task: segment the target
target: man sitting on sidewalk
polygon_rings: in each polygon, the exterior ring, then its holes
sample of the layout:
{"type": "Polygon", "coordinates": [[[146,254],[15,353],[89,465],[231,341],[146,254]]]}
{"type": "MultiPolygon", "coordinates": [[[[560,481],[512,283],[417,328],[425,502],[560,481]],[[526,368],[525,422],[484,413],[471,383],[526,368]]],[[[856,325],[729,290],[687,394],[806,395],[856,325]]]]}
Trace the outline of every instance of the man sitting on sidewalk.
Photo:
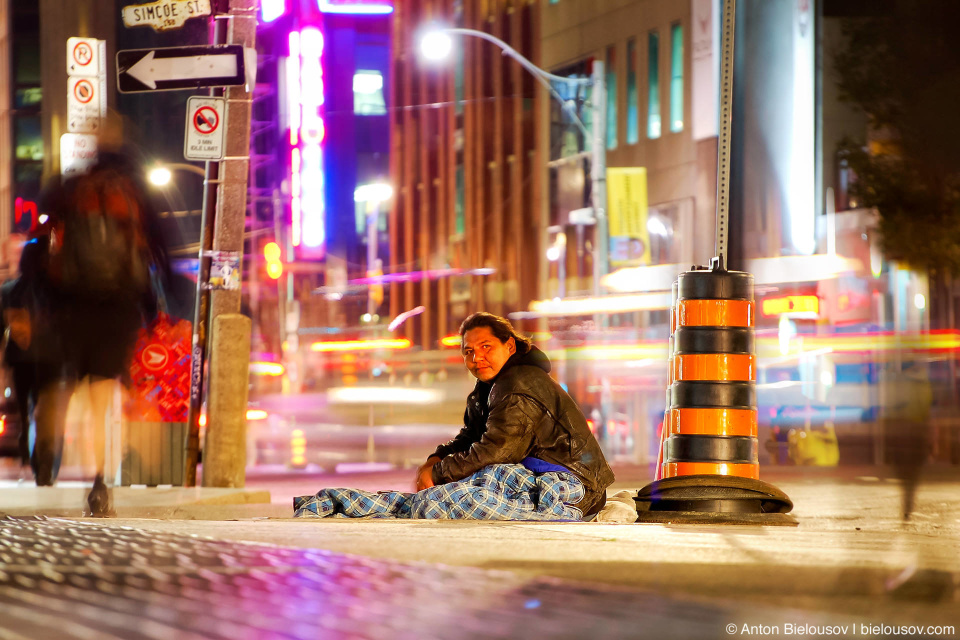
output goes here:
{"type": "Polygon", "coordinates": [[[459,329],[466,368],[478,379],[475,388],[468,398],[463,429],[449,442],[440,446],[417,471],[417,493],[388,492],[372,493],[351,489],[323,489],[314,496],[296,497],[294,505],[296,517],[390,517],[440,519],[515,520],[577,520],[595,515],[605,506],[606,489],[615,479],[576,402],[548,375],[550,364],[547,356],[526,338],[518,334],[506,319],[487,313],[469,315],[459,329]]]}
{"type": "Polygon", "coordinates": [[[614,475],[604,458],[598,442],[587,426],[586,419],[573,399],[548,374],[552,366],[546,355],[527,338],[518,334],[507,319],[480,311],[468,317],[460,326],[461,350],[467,370],[478,379],[475,388],[468,398],[463,428],[455,438],[439,447],[417,471],[417,489],[422,490],[436,485],[459,481],[490,465],[519,463],[534,473],[555,472],[573,474],[583,485],[586,495],[577,506],[586,517],[597,513],[605,504],[605,489],[614,481],[614,475]]]}

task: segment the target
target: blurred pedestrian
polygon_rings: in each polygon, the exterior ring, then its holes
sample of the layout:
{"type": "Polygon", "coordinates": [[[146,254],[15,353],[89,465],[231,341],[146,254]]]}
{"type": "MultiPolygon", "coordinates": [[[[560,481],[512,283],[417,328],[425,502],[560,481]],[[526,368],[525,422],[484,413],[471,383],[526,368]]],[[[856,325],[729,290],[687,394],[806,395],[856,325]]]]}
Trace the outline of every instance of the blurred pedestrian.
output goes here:
{"type": "Polygon", "coordinates": [[[933,392],[927,364],[909,359],[908,353],[906,358],[898,364],[888,365],[893,369],[885,383],[882,422],[886,462],[891,466],[894,477],[901,481],[902,495],[902,520],[909,520],[914,509],[922,470],[931,453],[930,413],[933,402],[933,392]]]}
{"type": "Polygon", "coordinates": [[[5,365],[11,370],[14,394],[20,419],[19,450],[21,465],[21,482],[31,473],[39,486],[51,485],[55,481],[62,449],[62,427],[58,430],[56,424],[41,417],[35,432],[35,446],[32,454],[29,445],[29,438],[41,389],[58,381],[61,376],[63,359],[57,349],[58,342],[51,325],[50,287],[47,277],[49,254],[49,237],[42,235],[25,243],[20,257],[18,277],[3,284],[0,288],[0,305],[3,311],[2,320],[7,339],[3,355],[5,365]]]}
{"type": "Polygon", "coordinates": [[[142,177],[142,168],[118,154],[102,153],[99,162],[86,174],[69,180],[52,195],[50,214],[54,222],[51,245],[51,280],[56,290],[57,326],[64,343],[64,361],[69,381],[64,392],[69,397],[75,382],[89,379],[90,419],[93,429],[96,473],[87,504],[92,516],[106,516],[110,510],[105,478],[105,441],[107,413],[121,378],[127,379],[128,363],[140,328],[150,323],[158,312],[156,289],[168,274],[165,249],[155,230],[153,213],[142,177]]]}
{"type": "Polygon", "coordinates": [[[477,380],[475,390],[468,396],[463,429],[450,441],[441,445],[418,470],[416,481],[418,491],[438,485],[463,480],[487,466],[501,464],[520,464],[536,474],[554,472],[572,475],[584,486],[585,495],[577,506],[585,517],[593,516],[603,508],[606,500],[606,488],[614,481],[614,476],[577,403],[548,374],[552,366],[546,355],[527,338],[517,333],[509,321],[496,315],[480,312],[466,318],[460,328],[461,350],[466,368],[477,380]]]}

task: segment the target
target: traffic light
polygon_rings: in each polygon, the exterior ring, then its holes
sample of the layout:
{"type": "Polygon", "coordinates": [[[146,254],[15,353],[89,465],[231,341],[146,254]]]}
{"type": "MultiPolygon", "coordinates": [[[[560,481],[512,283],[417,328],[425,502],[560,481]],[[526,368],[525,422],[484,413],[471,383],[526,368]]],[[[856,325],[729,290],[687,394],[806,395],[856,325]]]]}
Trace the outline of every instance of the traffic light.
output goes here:
{"type": "Polygon", "coordinates": [[[283,272],[283,265],[281,261],[281,250],[279,246],[276,242],[269,242],[264,247],[263,255],[266,261],[266,268],[267,274],[270,278],[275,280],[279,279],[283,272]]]}

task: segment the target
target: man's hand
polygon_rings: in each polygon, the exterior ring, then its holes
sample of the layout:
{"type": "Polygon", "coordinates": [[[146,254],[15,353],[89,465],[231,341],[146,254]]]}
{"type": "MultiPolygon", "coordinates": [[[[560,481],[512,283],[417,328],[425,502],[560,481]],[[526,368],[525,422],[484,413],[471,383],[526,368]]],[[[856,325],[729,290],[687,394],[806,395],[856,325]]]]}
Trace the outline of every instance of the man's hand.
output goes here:
{"type": "Polygon", "coordinates": [[[417,491],[421,491],[433,487],[432,470],[434,465],[442,459],[436,456],[430,456],[425,463],[418,468],[415,481],[417,491]]]}

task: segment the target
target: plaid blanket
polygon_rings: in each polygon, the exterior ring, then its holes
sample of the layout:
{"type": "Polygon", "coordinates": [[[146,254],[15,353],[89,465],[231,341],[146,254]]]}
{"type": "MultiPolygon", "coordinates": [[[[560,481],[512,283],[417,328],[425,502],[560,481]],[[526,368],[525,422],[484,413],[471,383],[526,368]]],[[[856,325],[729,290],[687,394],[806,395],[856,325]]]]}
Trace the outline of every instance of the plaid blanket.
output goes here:
{"type": "Polygon", "coordinates": [[[353,489],[323,489],[315,495],[294,497],[294,517],[350,517],[489,520],[582,520],[582,511],[575,506],[586,495],[582,482],[572,474],[553,472],[537,474],[518,464],[489,465],[464,480],[440,485],[415,493],[391,491],[375,493],[353,489]]]}

